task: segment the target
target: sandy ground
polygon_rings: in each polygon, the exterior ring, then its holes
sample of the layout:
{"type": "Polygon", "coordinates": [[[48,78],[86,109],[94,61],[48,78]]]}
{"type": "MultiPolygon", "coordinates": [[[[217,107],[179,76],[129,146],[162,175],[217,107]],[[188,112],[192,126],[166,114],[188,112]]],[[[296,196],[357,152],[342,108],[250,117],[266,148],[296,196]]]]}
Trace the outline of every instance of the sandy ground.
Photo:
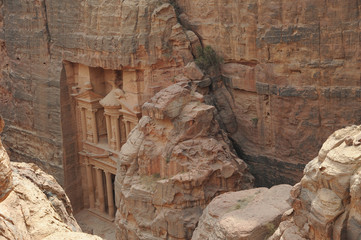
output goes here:
{"type": "Polygon", "coordinates": [[[87,210],[85,209],[75,215],[75,217],[78,223],[84,232],[95,235],[101,237],[106,240],[116,240],[116,228],[114,224],[99,217],[91,213],[87,210]]]}

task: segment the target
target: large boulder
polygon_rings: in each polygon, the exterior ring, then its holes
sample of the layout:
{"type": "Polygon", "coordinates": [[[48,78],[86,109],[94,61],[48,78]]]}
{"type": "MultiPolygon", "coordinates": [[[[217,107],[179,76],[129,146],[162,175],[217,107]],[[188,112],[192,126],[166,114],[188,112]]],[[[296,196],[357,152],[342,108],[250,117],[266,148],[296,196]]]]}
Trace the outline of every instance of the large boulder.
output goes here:
{"type": "Polygon", "coordinates": [[[0,203],[1,214],[0,215],[0,233],[6,239],[42,239],[56,232],[82,232],[73,216],[70,202],[61,186],[57,183],[53,177],[45,173],[34,164],[20,163],[11,163],[13,180],[13,190],[4,201],[0,203]]]}
{"type": "Polygon", "coordinates": [[[293,187],[291,194],[293,198],[293,211],[281,224],[271,239],[276,240],[312,239],[323,240],[329,239],[338,240],[342,239],[355,240],[361,239],[361,126],[352,126],[337,131],[331,135],[323,145],[317,157],[308,163],[304,171],[304,176],[301,181],[293,187]]]}
{"type": "Polygon", "coordinates": [[[214,197],[225,192],[251,188],[253,183],[253,177],[249,174],[247,165],[233,153],[228,139],[219,127],[217,122],[214,118],[214,107],[202,103],[204,97],[195,91],[188,83],[179,83],[171,86],[159,92],[143,107],[143,117],[130,135],[127,142],[122,146],[115,183],[116,195],[116,202],[118,209],[116,223],[118,227],[118,238],[123,239],[190,239],[204,208],[214,197]]]}
{"type": "Polygon", "coordinates": [[[214,198],[204,211],[198,225],[193,235],[192,240],[199,240],[203,239],[216,240],[263,240],[273,234],[280,222],[282,214],[291,207],[288,201],[290,195],[291,185],[277,185],[270,189],[264,188],[260,188],[226,193],[214,198]]]}

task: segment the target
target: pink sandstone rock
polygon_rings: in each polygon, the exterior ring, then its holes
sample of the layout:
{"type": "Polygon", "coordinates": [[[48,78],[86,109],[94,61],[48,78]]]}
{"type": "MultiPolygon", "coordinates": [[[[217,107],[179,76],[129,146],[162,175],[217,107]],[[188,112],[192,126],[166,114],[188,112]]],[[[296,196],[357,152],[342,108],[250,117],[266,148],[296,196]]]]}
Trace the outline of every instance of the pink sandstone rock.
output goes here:
{"type": "Polygon", "coordinates": [[[360,166],[361,156],[361,150],[360,146],[349,143],[348,139],[357,137],[361,132],[361,126],[351,126],[346,128],[339,130],[332,134],[323,145],[317,157],[308,163],[304,171],[304,176],[300,183],[296,184],[291,191],[293,212],[286,217],[270,240],[277,240],[281,239],[286,240],[301,239],[324,240],[329,239],[338,240],[345,239],[356,240],[361,238],[361,170],[360,166]]]}
{"type": "Polygon", "coordinates": [[[253,177],[248,173],[247,165],[233,153],[228,140],[214,119],[214,107],[201,103],[199,94],[194,92],[193,87],[187,83],[180,83],[171,86],[159,92],[143,107],[143,117],[132,132],[121,150],[115,183],[116,194],[118,235],[118,239],[190,239],[195,228],[202,211],[211,200],[218,195],[225,192],[252,188],[253,177]]]}
{"type": "Polygon", "coordinates": [[[288,201],[290,195],[291,185],[278,185],[269,189],[265,188],[258,188],[247,190],[226,193],[219,196],[212,200],[212,201],[203,212],[197,227],[192,236],[192,240],[208,239],[211,240],[262,240],[273,234],[280,222],[282,214],[291,207],[288,201]]]}
{"type": "Polygon", "coordinates": [[[72,209],[69,201],[64,191],[51,175],[46,174],[33,164],[21,163],[12,163],[13,181],[13,190],[5,200],[0,203],[1,214],[0,217],[0,228],[3,235],[6,239],[41,239],[55,232],[72,232],[81,230],[72,214],[72,209]]]}
{"type": "Polygon", "coordinates": [[[103,239],[97,236],[84,233],[76,232],[59,232],[50,235],[45,238],[42,239],[45,240],[101,240],[103,239]]]}
{"type": "MultiPolygon", "coordinates": [[[[13,187],[12,184],[12,174],[10,166],[10,160],[8,155],[0,139],[0,202],[4,200],[10,193],[13,187]]],[[[5,123],[2,117],[0,115],[0,134],[1,134],[5,125],[5,123]]]]}

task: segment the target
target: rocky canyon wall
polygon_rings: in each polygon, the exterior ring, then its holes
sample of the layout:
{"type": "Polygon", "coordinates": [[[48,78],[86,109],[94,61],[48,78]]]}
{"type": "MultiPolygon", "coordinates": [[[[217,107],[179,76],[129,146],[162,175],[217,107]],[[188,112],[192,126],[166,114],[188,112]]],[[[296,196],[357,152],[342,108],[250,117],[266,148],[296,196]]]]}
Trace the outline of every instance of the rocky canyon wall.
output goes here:
{"type": "Polygon", "coordinates": [[[361,71],[360,67],[361,35],[360,15],[361,3],[357,0],[316,1],[312,0],[303,1],[267,0],[258,1],[250,0],[241,1],[205,0],[196,1],[176,0],[180,19],[183,25],[197,33],[204,45],[211,45],[224,59],[223,74],[231,79],[235,105],[228,114],[235,114],[236,120],[227,130],[242,156],[250,165],[259,185],[266,186],[276,183],[293,183],[301,177],[303,166],[316,155],[322,143],[333,131],[350,124],[359,124],[361,120],[361,71]]]}
{"type": "MultiPolygon", "coordinates": [[[[140,105],[165,86],[172,84],[172,80],[187,62],[193,59],[190,49],[190,40],[178,22],[173,7],[165,1],[55,1],[43,0],[37,1],[15,0],[15,1],[0,1],[0,40],[1,46],[0,57],[1,61],[0,90],[1,94],[0,111],[8,125],[4,132],[4,141],[14,161],[34,162],[53,175],[63,184],[71,199],[82,199],[82,193],[78,159],[77,133],[74,124],[74,105],[69,97],[73,86],[72,73],[66,70],[66,63],[78,63],[89,67],[115,70],[130,69],[140,70],[144,75],[144,99],[140,99],[140,105]]],[[[82,207],[74,205],[75,210],[82,207]]]]}
{"type": "MultiPolygon", "coordinates": [[[[199,37],[204,45],[211,45],[223,59],[222,73],[229,81],[229,89],[210,92],[220,116],[235,116],[222,125],[230,136],[239,155],[249,163],[259,185],[265,186],[282,182],[294,183],[300,179],[304,164],[316,155],[319,147],[330,133],[344,125],[359,123],[361,119],[360,38],[360,18],[361,4],[359,0],[310,1],[262,1],[178,0],[169,2],[165,0],[93,0],[87,1],[61,0],[0,0],[0,111],[8,125],[4,131],[4,142],[14,160],[35,162],[52,174],[63,184],[71,199],[82,199],[77,150],[76,129],[71,121],[75,110],[69,98],[72,86],[70,74],[63,66],[63,62],[78,63],[91,67],[116,70],[131,69],[141,70],[144,75],[144,96],[140,101],[140,105],[161,89],[173,83],[186,64],[193,59],[191,50],[199,37]]],[[[73,206],[76,210],[82,206],[73,206]]]]}

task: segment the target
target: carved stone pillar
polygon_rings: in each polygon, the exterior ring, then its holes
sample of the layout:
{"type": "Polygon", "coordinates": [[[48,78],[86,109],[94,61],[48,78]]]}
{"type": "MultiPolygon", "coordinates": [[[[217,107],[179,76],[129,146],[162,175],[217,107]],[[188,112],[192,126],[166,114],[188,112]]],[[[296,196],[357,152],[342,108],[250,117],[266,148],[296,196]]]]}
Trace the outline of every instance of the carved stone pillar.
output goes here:
{"type": "Polygon", "coordinates": [[[127,140],[130,132],[130,128],[129,121],[125,120],[124,120],[126,131],[126,138],[127,140]]]}
{"type": "Polygon", "coordinates": [[[97,129],[96,116],[96,110],[92,110],[91,113],[92,111],[92,131],[93,139],[93,143],[97,144],[98,142],[98,133],[97,129]]]}
{"type": "Polygon", "coordinates": [[[96,178],[97,194],[97,198],[98,208],[101,212],[105,212],[105,207],[104,192],[103,181],[102,170],[98,168],[96,168],[96,178]]]}
{"type": "Polygon", "coordinates": [[[105,172],[106,180],[107,195],[108,205],[108,213],[110,217],[113,217],[115,212],[114,202],[113,193],[113,186],[111,177],[111,173],[107,172],[105,172]]]}
{"type": "Polygon", "coordinates": [[[80,110],[81,125],[83,141],[86,141],[87,137],[86,116],[86,109],[82,108],[79,108],[80,110]]]}
{"type": "Polygon", "coordinates": [[[121,142],[120,134],[119,121],[118,122],[119,116],[112,116],[112,121],[113,119],[112,123],[114,127],[115,135],[116,145],[115,143],[115,148],[118,152],[120,150],[121,142]]]}
{"type": "Polygon", "coordinates": [[[88,185],[87,186],[88,191],[89,199],[90,208],[94,208],[95,206],[95,199],[94,188],[93,181],[92,166],[90,164],[86,164],[87,182],[88,185]]]}
{"type": "Polygon", "coordinates": [[[111,121],[110,116],[105,114],[106,121],[107,135],[108,142],[109,146],[111,144],[112,136],[111,125],[111,121]]]}
{"type": "Polygon", "coordinates": [[[119,120],[118,120],[121,115],[122,114],[118,111],[121,107],[121,103],[120,105],[119,99],[123,94],[122,90],[118,89],[113,89],[108,93],[106,97],[103,98],[100,102],[100,103],[104,108],[104,113],[109,121],[109,125],[107,121],[107,125],[108,143],[111,149],[118,151],[120,150],[121,142],[121,136],[119,124],[119,120]]]}

